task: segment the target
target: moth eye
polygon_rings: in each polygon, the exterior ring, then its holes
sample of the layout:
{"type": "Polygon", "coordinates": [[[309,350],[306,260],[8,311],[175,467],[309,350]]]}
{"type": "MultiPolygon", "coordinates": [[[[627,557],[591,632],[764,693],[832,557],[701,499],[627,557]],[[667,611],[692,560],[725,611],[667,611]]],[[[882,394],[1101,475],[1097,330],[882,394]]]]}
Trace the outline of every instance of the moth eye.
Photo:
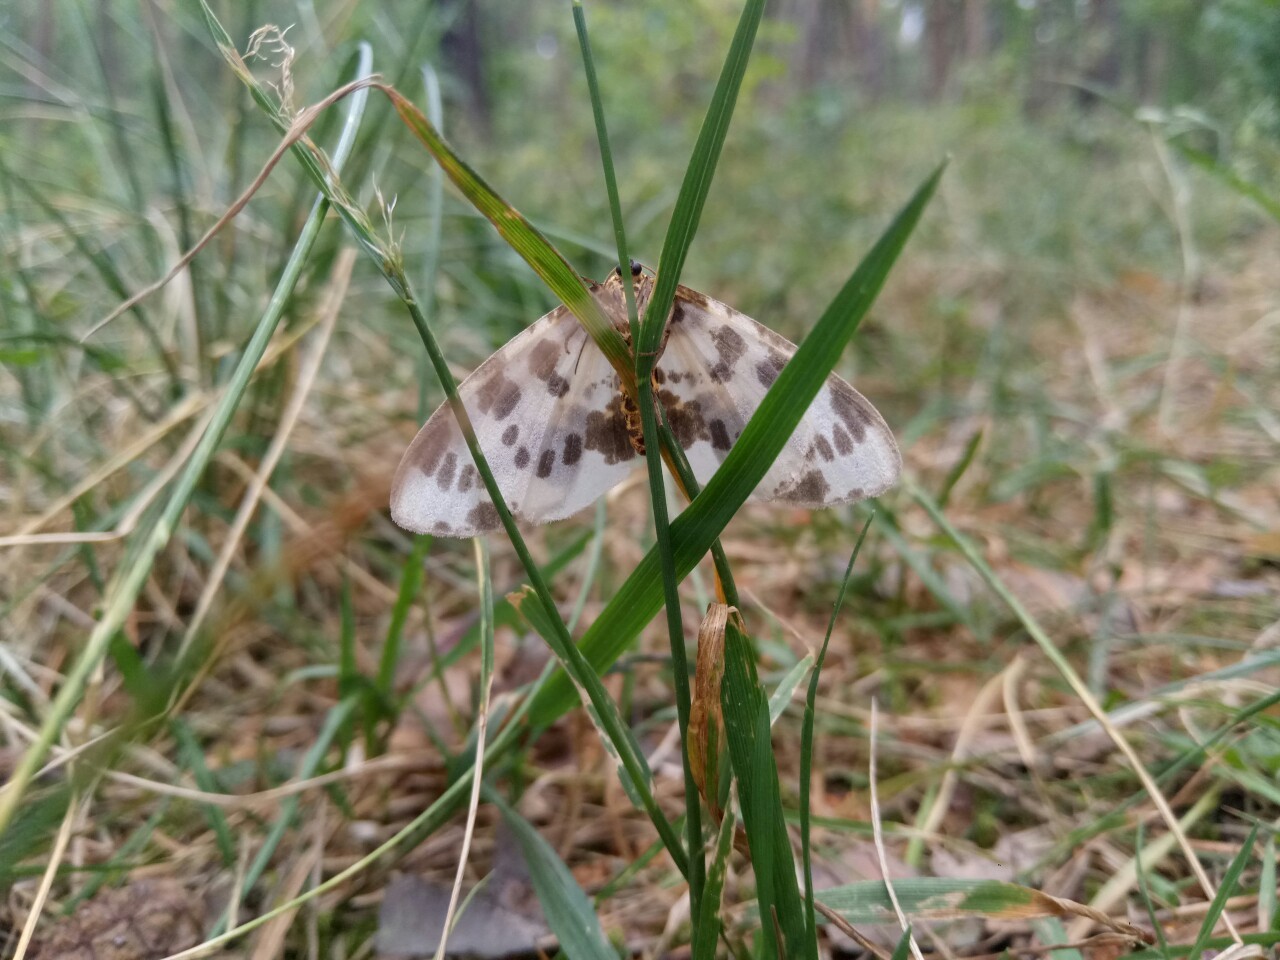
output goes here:
{"type": "Polygon", "coordinates": [[[630,262],[630,268],[633,277],[639,277],[641,274],[643,269],[641,264],[633,258],[630,262]]]}

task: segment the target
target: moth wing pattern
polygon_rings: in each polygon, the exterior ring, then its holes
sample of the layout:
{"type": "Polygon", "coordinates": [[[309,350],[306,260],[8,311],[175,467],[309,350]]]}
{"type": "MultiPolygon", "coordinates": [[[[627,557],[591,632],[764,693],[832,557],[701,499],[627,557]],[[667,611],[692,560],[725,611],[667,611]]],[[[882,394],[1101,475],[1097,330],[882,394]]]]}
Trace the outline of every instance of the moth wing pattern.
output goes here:
{"type": "MultiPolygon", "coordinates": [[[[704,485],[721,464],[796,347],[786,339],[725,304],[684,287],[679,287],[670,321],[668,340],[655,372],[656,388],[674,435],[685,450],[696,478],[704,485]]],[[[890,429],[876,409],[844,380],[833,373],[824,384],[781,453],[752,494],[753,500],[774,501],[814,509],[878,496],[898,481],[902,460],[890,429]]]]}
{"type": "MultiPolygon", "coordinates": [[[[566,518],[587,507],[630,473],[635,455],[619,405],[619,382],[616,372],[570,311],[562,306],[548,313],[502,347],[461,383],[458,393],[501,491],[516,520],[541,523],[566,518]]],[[[476,469],[453,410],[445,402],[424,424],[403,457],[392,482],[391,513],[395,523],[410,531],[453,537],[467,537],[500,530],[501,521],[476,469]]]]}

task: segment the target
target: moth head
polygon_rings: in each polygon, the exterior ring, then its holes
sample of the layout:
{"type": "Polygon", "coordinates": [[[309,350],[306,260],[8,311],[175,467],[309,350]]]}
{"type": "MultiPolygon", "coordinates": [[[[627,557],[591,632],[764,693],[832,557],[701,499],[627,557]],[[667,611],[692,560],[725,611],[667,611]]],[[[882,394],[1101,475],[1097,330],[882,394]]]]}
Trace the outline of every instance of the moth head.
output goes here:
{"type": "MultiPolygon", "coordinates": [[[[639,261],[632,259],[629,263],[629,267],[632,278],[638,279],[644,272],[645,268],[639,261]]],[[[623,275],[623,267],[620,265],[615,267],[611,274],[620,281],[623,275]]]]}

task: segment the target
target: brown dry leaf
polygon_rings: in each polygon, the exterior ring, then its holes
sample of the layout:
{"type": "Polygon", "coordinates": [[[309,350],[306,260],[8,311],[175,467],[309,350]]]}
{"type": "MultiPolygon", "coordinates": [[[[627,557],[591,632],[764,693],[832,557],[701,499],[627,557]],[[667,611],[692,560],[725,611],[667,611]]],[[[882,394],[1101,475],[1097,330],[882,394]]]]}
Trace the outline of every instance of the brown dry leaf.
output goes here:
{"type": "Polygon", "coordinates": [[[134,881],[122,887],[102,891],[80,905],[70,917],[61,918],[36,931],[29,956],[34,960],[151,960],[190,948],[201,941],[205,906],[178,881],[166,879],[134,881]]]}
{"type": "Polygon", "coordinates": [[[719,761],[724,739],[720,691],[724,667],[724,649],[725,631],[730,614],[737,611],[722,603],[711,603],[699,630],[697,648],[695,683],[688,726],[688,754],[693,777],[700,793],[715,822],[719,824],[722,814],[717,801],[717,793],[720,780],[719,761]]]}

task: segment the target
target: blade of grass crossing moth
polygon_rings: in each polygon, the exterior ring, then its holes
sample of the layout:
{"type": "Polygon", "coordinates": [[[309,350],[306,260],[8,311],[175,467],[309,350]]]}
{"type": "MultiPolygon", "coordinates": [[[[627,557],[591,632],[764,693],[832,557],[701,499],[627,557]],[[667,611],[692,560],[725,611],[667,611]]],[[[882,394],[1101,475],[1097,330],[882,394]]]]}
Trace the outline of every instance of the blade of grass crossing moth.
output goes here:
{"type": "Polygon", "coordinates": [[[733,839],[737,823],[736,817],[729,811],[723,817],[717,837],[712,861],[707,873],[700,911],[694,916],[695,922],[692,955],[692,960],[714,960],[717,945],[722,925],[721,914],[721,902],[728,861],[733,847],[733,839]]]}
{"type": "MultiPolygon", "coordinates": [[[[842,350],[870,306],[933,193],[944,168],[940,165],[923,183],[873,247],[782,371],[719,469],[696,499],[671,525],[677,576],[685,577],[740,508],[773,463],[832,370],[842,350]]],[[[662,591],[657,552],[650,550],[581,639],[579,648],[598,672],[608,668],[661,607],[662,591]]],[[[568,677],[556,676],[539,694],[529,718],[536,727],[547,725],[571,707],[574,697],[568,677]]]]}
{"type": "Polygon", "coordinates": [[[748,0],[745,4],[681,185],[662,247],[656,281],[643,323],[637,353],[637,372],[642,380],[650,374],[656,361],[664,327],[689,248],[692,242],[721,152],[765,5],[764,0],[748,0]]]}
{"type": "Polygon", "coordinates": [[[779,942],[786,957],[803,957],[805,948],[804,915],[782,809],[777,769],[771,744],[768,705],[756,674],[754,652],[736,616],[730,616],[725,632],[724,675],[721,691],[725,730],[755,876],[761,916],[761,948],[766,956],[777,956],[779,942]]]}
{"type": "Polygon", "coordinates": [[[617,953],[606,938],[590,901],[563,861],[533,826],[493,792],[486,788],[484,797],[496,806],[520,846],[528,868],[531,881],[548,925],[559,941],[561,954],[574,960],[617,960],[617,953]]]}
{"type": "MultiPolygon", "coordinates": [[[[112,637],[127,619],[161,549],[169,542],[198,483],[214,453],[276,329],[322,227],[330,204],[322,197],[316,200],[273,295],[249,340],[206,429],[161,509],[131,540],[131,557],[111,582],[101,616],[49,708],[36,739],[24,753],[0,798],[0,834],[7,828],[29,783],[79,700],[88,678],[106,653],[112,637]]],[[[339,170],[349,151],[357,126],[349,121],[333,158],[334,167],[339,170]]],[[[348,102],[349,118],[359,118],[366,101],[363,91],[348,102]]]]}
{"type": "MultiPolygon", "coordinates": [[[[674,560],[672,553],[660,441],[658,437],[651,380],[645,364],[637,362],[637,387],[651,506],[660,561],[680,739],[686,814],[686,845],[689,861],[690,912],[695,918],[699,915],[704,879],[704,862],[701,817],[697,784],[692,769],[688,744],[691,695],[683,625],[674,560]]],[[[639,326],[616,179],[601,97],[592,57],[584,11],[579,1],[573,4],[573,16],[583,60],[598,138],[618,253],[619,274],[622,278],[632,342],[640,343],[639,326]]]]}
{"type": "Polygon", "coordinates": [[[813,669],[807,691],[802,729],[799,781],[799,805],[801,848],[805,887],[804,893],[807,941],[807,956],[816,960],[818,950],[811,851],[810,790],[812,767],[816,699],[821,672],[834,628],[844,601],[855,563],[873,519],[873,514],[867,518],[855,544],[842,579],[819,653],[813,669]]]}
{"type": "Polygon", "coordinates": [[[1253,848],[1261,825],[1255,822],[1247,839],[1233,859],[1222,879],[1212,900],[1196,939],[1188,956],[1192,958],[1201,958],[1213,934],[1214,929],[1224,912],[1228,900],[1235,892],[1242,873],[1253,853],[1253,848]]]}

